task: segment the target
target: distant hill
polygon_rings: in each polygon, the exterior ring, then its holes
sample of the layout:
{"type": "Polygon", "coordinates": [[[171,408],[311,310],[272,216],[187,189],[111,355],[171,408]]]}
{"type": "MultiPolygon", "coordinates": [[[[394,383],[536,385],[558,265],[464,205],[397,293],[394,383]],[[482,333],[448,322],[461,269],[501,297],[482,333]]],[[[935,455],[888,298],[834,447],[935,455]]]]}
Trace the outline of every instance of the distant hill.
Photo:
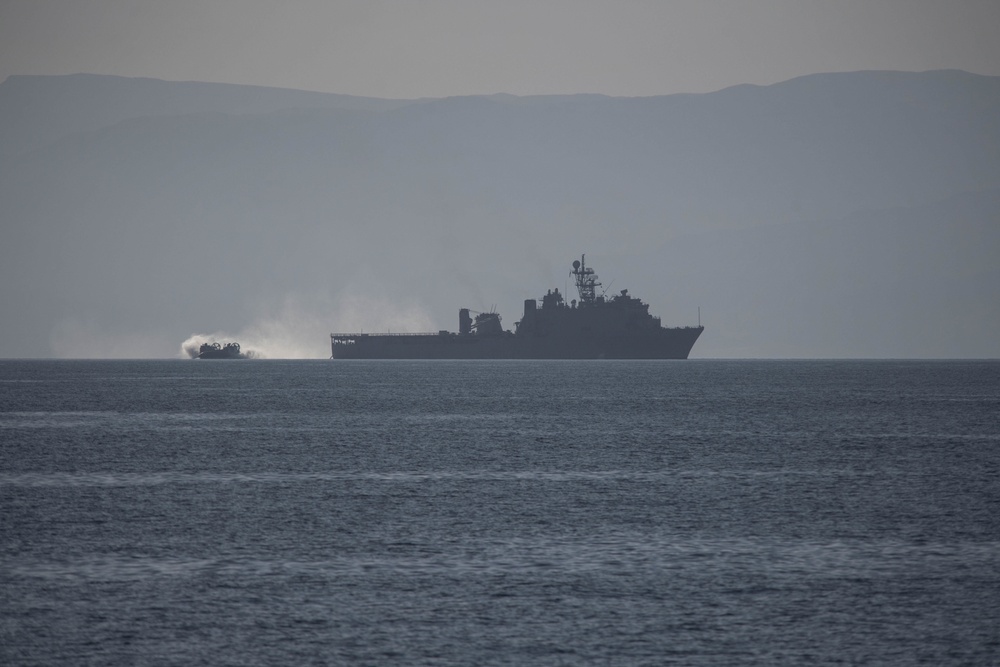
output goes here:
{"type": "Polygon", "coordinates": [[[157,117],[204,113],[243,114],[258,114],[293,108],[385,110],[399,107],[407,102],[254,86],[193,82],[169,82],[153,79],[84,74],[63,76],[11,76],[0,85],[0,156],[5,157],[41,146],[65,136],[110,126],[127,119],[152,116],[157,117]]]}
{"type": "Polygon", "coordinates": [[[584,251],[604,280],[645,300],[669,323],[692,323],[701,305],[708,328],[693,356],[1000,356],[1000,279],[1000,78],[938,71],[817,74],[770,86],[740,86],[709,94],[622,99],[593,95],[522,97],[503,95],[415,100],[384,100],[254,87],[98,76],[10,77],[0,88],[0,356],[170,356],[190,334],[220,330],[268,340],[272,348],[323,356],[329,329],[456,328],[457,308],[498,308],[511,328],[523,301],[553,287],[566,288],[570,260],[584,251]]]}

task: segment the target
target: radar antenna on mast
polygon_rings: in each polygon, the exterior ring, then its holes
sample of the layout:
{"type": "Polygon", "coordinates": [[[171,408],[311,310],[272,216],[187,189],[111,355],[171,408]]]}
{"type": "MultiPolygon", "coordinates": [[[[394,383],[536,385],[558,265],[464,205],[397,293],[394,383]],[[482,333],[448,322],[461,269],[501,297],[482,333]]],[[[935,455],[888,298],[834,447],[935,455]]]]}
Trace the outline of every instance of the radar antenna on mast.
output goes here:
{"type": "Polygon", "coordinates": [[[574,276],[579,295],[581,305],[593,305],[596,301],[596,288],[601,285],[594,270],[585,266],[585,253],[579,261],[574,261],[572,265],[574,270],[570,274],[574,276]]]}

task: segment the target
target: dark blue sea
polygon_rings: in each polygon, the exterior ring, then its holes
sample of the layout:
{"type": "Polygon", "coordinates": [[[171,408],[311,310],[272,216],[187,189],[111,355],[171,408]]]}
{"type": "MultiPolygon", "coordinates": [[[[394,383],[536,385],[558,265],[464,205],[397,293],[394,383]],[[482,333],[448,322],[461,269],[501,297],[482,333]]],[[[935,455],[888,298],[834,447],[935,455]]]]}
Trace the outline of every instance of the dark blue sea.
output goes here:
{"type": "Polygon", "coordinates": [[[684,362],[0,361],[0,663],[7,665],[1000,665],[1000,361],[689,361],[684,362]]]}

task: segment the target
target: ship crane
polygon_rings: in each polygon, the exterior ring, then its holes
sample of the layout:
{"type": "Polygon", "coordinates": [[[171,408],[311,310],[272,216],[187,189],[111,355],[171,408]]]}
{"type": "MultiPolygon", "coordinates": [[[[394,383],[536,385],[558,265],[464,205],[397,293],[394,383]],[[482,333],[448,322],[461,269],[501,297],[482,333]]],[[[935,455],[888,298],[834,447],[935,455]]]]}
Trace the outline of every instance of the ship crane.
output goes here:
{"type": "Polygon", "coordinates": [[[493,335],[502,332],[501,317],[496,311],[494,306],[490,312],[480,312],[465,308],[460,309],[459,314],[459,333],[462,335],[470,335],[474,332],[481,335],[493,335]],[[470,316],[470,312],[475,314],[475,320],[470,316]]]}
{"type": "Polygon", "coordinates": [[[585,266],[585,254],[581,256],[581,260],[574,260],[572,264],[573,270],[570,275],[574,276],[576,286],[578,290],[580,298],[580,305],[593,305],[596,301],[596,288],[602,285],[598,280],[598,277],[592,269],[585,266]]]}
{"type": "Polygon", "coordinates": [[[494,305],[490,311],[479,311],[469,310],[476,316],[472,325],[472,330],[484,329],[490,326],[494,319],[498,325],[501,321],[501,318],[494,305]]]}

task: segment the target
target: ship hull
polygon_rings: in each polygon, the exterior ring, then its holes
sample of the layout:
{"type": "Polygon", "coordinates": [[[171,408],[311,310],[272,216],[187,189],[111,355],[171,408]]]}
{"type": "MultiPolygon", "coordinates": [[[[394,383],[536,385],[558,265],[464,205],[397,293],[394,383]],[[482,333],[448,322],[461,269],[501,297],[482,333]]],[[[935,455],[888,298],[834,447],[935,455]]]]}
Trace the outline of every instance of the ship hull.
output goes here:
{"type": "Polygon", "coordinates": [[[700,327],[664,328],[647,335],[594,337],[575,336],[569,337],[520,336],[513,334],[490,337],[449,334],[390,334],[384,335],[362,334],[335,334],[331,336],[332,358],[337,359],[686,359],[704,328],[700,327]]]}
{"type": "Polygon", "coordinates": [[[198,355],[197,358],[202,359],[220,359],[225,360],[244,359],[247,357],[242,354],[235,354],[224,352],[206,352],[198,355]]]}

